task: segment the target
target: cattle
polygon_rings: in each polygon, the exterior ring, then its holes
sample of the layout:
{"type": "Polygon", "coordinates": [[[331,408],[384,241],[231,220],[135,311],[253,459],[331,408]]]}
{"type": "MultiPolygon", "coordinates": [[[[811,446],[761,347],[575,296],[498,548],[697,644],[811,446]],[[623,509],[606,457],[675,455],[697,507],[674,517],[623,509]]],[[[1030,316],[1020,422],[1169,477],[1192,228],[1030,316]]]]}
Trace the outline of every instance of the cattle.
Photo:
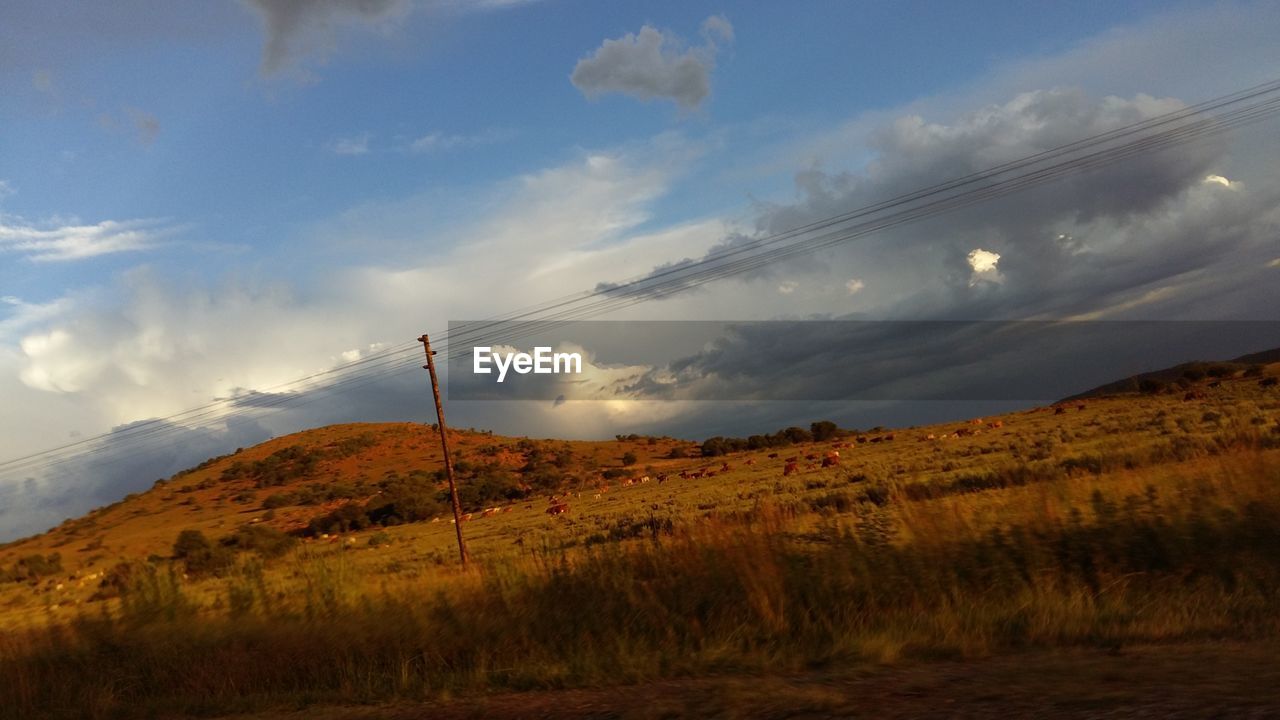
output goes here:
{"type": "Polygon", "coordinates": [[[817,454],[809,453],[804,456],[807,461],[816,461],[818,458],[817,454]]]}
{"type": "Polygon", "coordinates": [[[877,436],[870,439],[870,443],[876,444],[882,442],[883,438],[879,436],[877,436]]]}
{"type": "Polygon", "coordinates": [[[932,441],[937,439],[935,434],[934,433],[930,433],[923,439],[930,441],[932,441]]]}
{"type": "Polygon", "coordinates": [[[983,424],[983,419],[981,418],[974,418],[969,421],[971,425],[979,425],[983,424]]]}
{"type": "Polygon", "coordinates": [[[840,460],[838,452],[832,451],[834,452],[829,453],[823,458],[822,465],[823,468],[839,466],[839,462],[840,460]]]}
{"type": "Polygon", "coordinates": [[[1077,411],[1083,411],[1087,408],[1085,404],[1078,404],[1077,407],[1077,411]]]}
{"type": "Polygon", "coordinates": [[[660,484],[664,483],[667,479],[668,476],[665,474],[658,474],[657,477],[657,482],[660,484]]]}
{"type": "Polygon", "coordinates": [[[550,515],[555,516],[563,514],[569,510],[569,505],[565,503],[558,503],[547,508],[545,512],[550,515]]]}
{"type": "Polygon", "coordinates": [[[796,460],[788,460],[784,468],[784,477],[794,474],[798,472],[798,466],[796,460]]]}
{"type": "Polygon", "coordinates": [[[889,435],[884,436],[884,441],[888,442],[889,441],[894,441],[896,435],[892,434],[887,434],[889,435]]]}
{"type": "Polygon", "coordinates": [[[754,465],[757,462],[753,459],[747,459],[744,463],[745,465],[750,466],[754,465]]]}
{"type": "Polygon", "coordinates": [[[730,464],[727,462],[723,462],[721,468],[721,472],[728,472],[732,469],[731,468],[730,464]]]}
{"type": "Polygon", "coordinates": [[[1054,411],[1054,415],[1060,415],[1065,414],[1066,411],[1064,407],[1060,406],[1057,406],[1054,411]]]}
{"type": "Polygon", "coordinates": [[[679,473],[679,477],[683,479],[689,479],[690,475],[688,471],[687,470],[683,470],[679,473]]]}
{"type": "Polygon", "coordinates": [[[988,424],[991,429],[998,429],[1003,427],[1003,423],[1001,420],[996,420],[988,424]]]}
{"type": "Polygon", "coordinates": [[[867,438],[864,436],[858,436],[856,442],[860,444],[862,444],[867,442],[867,438]]]}
{"type": "Polygon", "coordinates": [[[481,513],[481,517],[489,517],[499,512],[499,508],[494,507],[484,509],[481,513]]]}
{"type": "Polygon", "coordinates": [[[799,458],[799,456],[791,456],[793,457],[786,458],[783,460],[787,463],[794,463],[798,462],[799,458]]]}
{"type": "Polygon", "coordinates": [[[775,453],[769,453],[767,457],[770,459],[776,459],[779,457],[779,453],[773,452],[775,453]]]}
{"type": "Polygon", "coordinates": [[[1193,390],[1185,393],[1183,400],[1185,402],[1196,400],[1206,399],[1207,395],[1203,391],[1197,390],[1193,390]]]}

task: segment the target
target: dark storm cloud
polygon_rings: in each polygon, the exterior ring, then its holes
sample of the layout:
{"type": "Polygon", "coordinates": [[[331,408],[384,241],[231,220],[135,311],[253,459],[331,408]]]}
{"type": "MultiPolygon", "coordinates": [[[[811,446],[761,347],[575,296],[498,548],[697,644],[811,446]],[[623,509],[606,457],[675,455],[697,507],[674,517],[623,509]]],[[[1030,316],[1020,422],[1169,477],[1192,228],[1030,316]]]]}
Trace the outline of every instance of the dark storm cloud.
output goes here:
{"type": "MultiPolygon", "coordinates": [[[[1256,251],[1274,238],[1278,187],[1268,175],[1252,178],[1242,186],[1204,185],[1206,176],[1223,172],[1231,157],[1229,138],[1219,137],[1137,157],[904,226],[877,231],[825,251],[787,259],[742,276],[748,279],[771,275],[822,283],[869,275],[868,288],[892,286],[900,292],[880,302],[880,313],[897,318],[1066,316],[1102,310],[1136,290],[1211,267],[1232,253],[1256,251]],[[998,283],[976,283],[966,255],[979,248],[999,254],[998,283]]],[[[828,218],[1176,109],[1182,103],[1146,97],[1094,99],[1076,89],[1027,92],[1004,104],[988,107],[941,125],[913,115],[899,118],[869,136],[873,159],[860,173],[808,170],[796,175],[797,201],[759,205],[753,233],[730,236],[697,260],[713,260],[748,244],[828,218]]],[[[687,258],[655,268],[648,281],[628,290],[604,283],[597,289],[653,296],[680,282],[695,259],[687,258]]]]}

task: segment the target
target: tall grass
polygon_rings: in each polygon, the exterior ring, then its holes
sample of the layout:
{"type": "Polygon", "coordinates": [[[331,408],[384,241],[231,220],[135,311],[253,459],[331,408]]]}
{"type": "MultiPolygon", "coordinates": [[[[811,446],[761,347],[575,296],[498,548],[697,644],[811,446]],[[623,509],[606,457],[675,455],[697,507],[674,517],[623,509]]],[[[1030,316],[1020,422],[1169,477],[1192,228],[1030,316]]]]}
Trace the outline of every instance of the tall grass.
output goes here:
{"type": "Polygon", "coordinates": [[[196,610],[176,579],[163,571],[143,575],[114,615],[104,614],[0,638],[0,717],[129,717],[175,712],[214,713],[321,702],[437,697],[497,688],[517,689],[624,682],[714,670],[795,670],[839,662],[890,662],[905,658],[976,657],[1017,648],[1080,645],[1114,647],[1129,643],[1224,637],[1273,637],[1280,628],[1280,462],[1275,453],[1253,453],[1170,467],[930,499],[914,499],[892,488],[885,503],[856,502],[847,512],[800,519],[764,504],[754,512],[702,523],[632,542],[537,554],[476,570],[375,589],[363,588],[338,557],[298,557],[301,597],[280,598],[257,566],[228,581],[226,611],[196,610]],[[999,522],[980,512],[984,497],[1003,506],[999,522]]]}

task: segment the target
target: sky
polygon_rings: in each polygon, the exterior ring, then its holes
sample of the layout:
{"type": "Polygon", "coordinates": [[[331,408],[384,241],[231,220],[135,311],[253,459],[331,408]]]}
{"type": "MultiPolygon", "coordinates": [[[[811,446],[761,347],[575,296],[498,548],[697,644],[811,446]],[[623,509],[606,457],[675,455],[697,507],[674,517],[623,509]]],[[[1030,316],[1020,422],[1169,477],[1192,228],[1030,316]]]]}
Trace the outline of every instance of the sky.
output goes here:
{"type": "MultiPolygon", "coordinates": [[[[608,3],[561,0],[124,0],[108,3],[12,0],[0,11],[0,462],[72,443],[82,452],[0,470],[0,540],[39,531],[210,456],[325,422],[432,419],[421,371],[385,376],[345,392],[296,380],[411,343],[419,335],[712,256],[745,242],[1269,80],[1280,67],[1280,7],[1273,3],[1011,2],[608,3]],[[229,409],[173,420],[167,418],[230,397],[229,409]],[[149,442],[125,441],[148,421],[149,442]]],[[[1270,122],[883,233],[626,309],[609,319],[733,321],[820,318],[876,320],[1277,320],[1280,272],[1276,123],[1270,122]]],[[[759,432],[826,417],[860,424],[914,424],[984,411],[979,404],[658,401],[640,393],[612,403],[451,403],[452,424],[532,436],[601,437],[636,431],[686,436],[759,432]]],[[[752,371],[748,346],[696,353],[681,366],[712,381],[752,371]]],[[[857,351],[795,337],[789,347],[797,357],[855,358],[857,351]]],[[[1226,340],[1206,354],[1235,352],[1226,340]]]]}

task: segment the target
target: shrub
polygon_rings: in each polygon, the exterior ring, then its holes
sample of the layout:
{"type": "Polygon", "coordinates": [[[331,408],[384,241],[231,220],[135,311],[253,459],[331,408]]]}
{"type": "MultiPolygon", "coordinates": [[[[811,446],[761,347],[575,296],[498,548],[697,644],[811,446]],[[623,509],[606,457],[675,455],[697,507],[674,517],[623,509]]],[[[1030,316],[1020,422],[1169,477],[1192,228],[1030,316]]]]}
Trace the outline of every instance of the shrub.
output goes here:
{"type": "Polygon", "coordinates": [[[186,572],[193,575],[219,574],[234,563],[234,555],[230,548],[210,543],[206,536],[200,530],[188,529],[180,533],[173,547],[173,558],[183,562],[186,572]]]}
{"type": "Polygon", "coordinates": [[[256,552],[264,558],[270,558],[282,555],[292,548],[298,542],[295,538],[277,529],[263,525],[247,525],[240,528],[237,532],[222,539],[221,545],[239,550],[256,552]]]}
{"type": "Polygon", "coordinates": [[[830,421],[825,420],[811,423],[810,430],[812,437],[815,442],[820,442],[835,438],[839,431],[837,424],[830,421]]]}

